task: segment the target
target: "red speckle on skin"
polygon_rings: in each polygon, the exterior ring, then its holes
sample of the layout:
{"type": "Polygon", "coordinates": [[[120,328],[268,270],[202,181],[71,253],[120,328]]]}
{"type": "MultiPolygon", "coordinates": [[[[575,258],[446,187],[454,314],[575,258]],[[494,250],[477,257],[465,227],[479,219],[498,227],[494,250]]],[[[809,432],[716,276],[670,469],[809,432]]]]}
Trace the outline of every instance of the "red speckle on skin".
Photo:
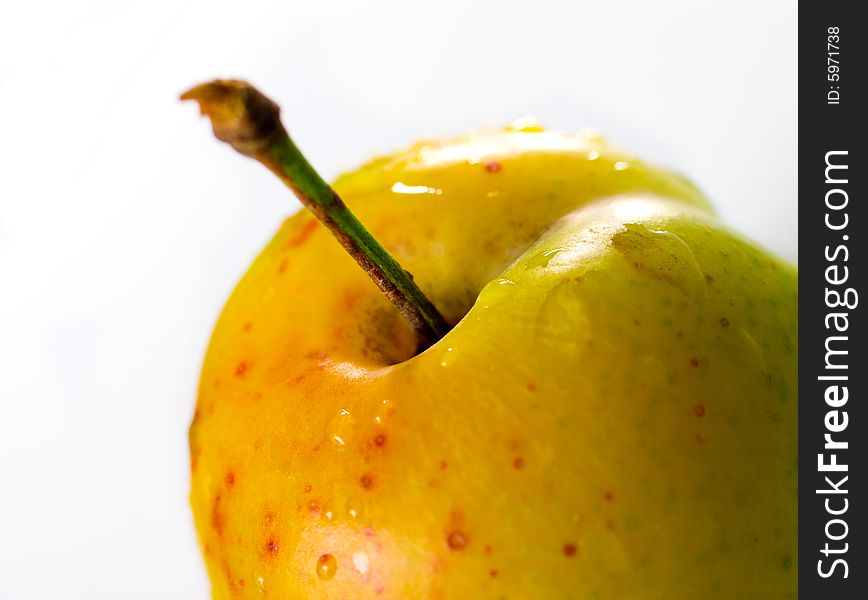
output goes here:
{"type": "Polygon", "coordinates": [[[610,519],[611,520],[607,520],[605,525],[607,530],[611,531],[615,529],[615,525],[614,521],[610,519]]]}
{"type": "Polygon", "coordinates": [[[489,571],[489,573],[490,577],[495,578],[498,576],[498,571],[494,569],[493,569],[489,571]]]}
{"type": "Polygon", "coordinates": [[[443,569],[443,561],[436,557],[431,563],[431,573],[440,573],[443,569]]]}
{"type": "Polygon", "coordinates": [[[444,470],[448,468],[448,464],[447,461],[443,460],[439,463],[439,468],[442,470],[444,470]]]}
{"type": "Polygon", "coordinates": [[[253,323],[252,322],[248,322],[244,324],[243,329],[244,332],[248,332],[252,329],[253,325],[253,323]]]}
{"type": "Polygon", "coordinates": [[[535,392],[538,388],[537,384],[532,382],[528,383],[526,387],[528,391],[533,392],[535,392]]]}
{"type": "Polygon", "coordinates": [[[312,491],[312,487],[311,484],[306,484],[304,487],[304,493],[309,493],[312,491]]]}
{"type": "Polygon", "coordinates": [[[266,511],[263,518],[265,523],[269,525],[272,524],[276,516],[274,512],[268,511],[266,511]]]}
{"type": "Polygon", "coordinates": [[[227,488],[231,489],[235,484],[235,476],[234,472],[230,471],[228,471],[225,476],[225,483],[227,488]]]}
{"type": "Polygon", "coordinates": [[[490,173],[496,173],[501,171],[502,167],[501,163],[497,161],[488,161],[484,163],[485,170],[490,173]]]}
{"type": "Polygon", "coordinates": [[[466,547],[469,541],[468,537],[463,526],[464,520],[464,515],[460,510],[456,509],[451,511],[450,516],[450,521],[446,528],[446,540],[448,547],[452,550],[460,550],[466,547]]]}
{"type": "Polygon", "coordinates": [[[459,530],[449,532],[447,539],[447,545],[452,550],[462,550],[468,545],[468,539],[465,533],[459,530]]]}
{"type": "Polygon", "coordinates": [[[314,219],[310,219],[303,225],[301,229],[294,237],[289,240],[287,245],[291,247],[296,247],[300,246],[306,242],[317,228],[318,222],[314,219]]]}
{"type": "Polygon", "coordinates": [[[387,441],[387,437],[383,434],[378,434],[374,439],[374,445],[378,447],[383,447],[387,441]]]}
{"type": "Polygon", "coordinates": [[[698,358],[692,358],[690,361],[690,366],[695,368],[699,366],[700,362],[698,358]]]}
{"type": "Polygon", "coordinates": [[[373,475],[366,473],[361,476],[359,481],[362,488],[366,490],[370,489],[374,486],[374,482],[373,475]]]}
{"type": "Polygon", "coordinates": [[[682,339],[684,336],[684,335],[683,331],[678,331],[676,334],[676,335],[678,339],[682,339]]]}
{"type": "Polygon", "coordinates": [[[314,500],[313,500],[308,503],[308,509],[311,514],[315,514],[318,515],[320,511],[320,507],[318,502],[314,500]]]}
{"type": "Polygon", "coordinates": [[[284,258],[279,264],[277,271],[278,274],[283,274],[286,270],[288,265],[288,261],[284,258]]]}
{"type": "Polygon", "coordinates": [[[218,537],[222,539],[225,527],[225,521],[221,509],[222,496],[218,493],[215,497],[212,505],[211,516],[211,521],[212,529],[214,530],[218,537]]]}
{"type": "Polygon", "coordinates": [[[603,494],[603,499],[607,502],[612,502],[614,499],[614,493],[609,490],[605,490],[603,494]]]}
{"type": "Polygon", "coordinates": [[[234,373],[235,377],[239,378],[243,378],[250,369],[251,365],[243,360],[237,365],[234,373]]]}
{"type": "Polygon", "coordinates": [[[729,319],[726,317],[722,317],[720,321],[720,324],[724,327],[729,327],[730,323],[729,319]]]}
{"type": "Polygon", "coordinates": [[[575,543],[568,543],[563,545],[563,554],[567,557],[572,557],[576,555],[578,547],[575,543]]]}
{"type": "Polygon", "coordinates": [[[696,404],[693,409],[694,414],[698,417],[700,418],[704,416],[706,412],[704,405],[700,403],[701,404],[696,404]]]}
{"type": "Polygon", "coordinates": [[[280,547],[277,539],[272,537],[266,540],[264,547],[264,552],[266,556],[276,556],[279,552],[280,547]]]}
{"type": "Polygon", "coordinates": [[[363,295],[361,291],[357,289],[346,289],[342,295],[342,300],[344,307],[348,310],[352,309],[363,295]]]}
{"type": "Polygon", "coordinates": [[[524,466],[524,462],[523,458],[519,457],[518,457],[514,459],[513,464],[513,468],[517,470],[521,470],[524,466]]]}
{"type": "Polygon", "coordinates": [[[238,586],[242,588],[244,587],[246,583],[244,579],[242,578],[241,577],[238,581],[238,586]]]}
{"type": "Polygon", "coordinates": [[[237,588],[231,568],[227,557],[224,555],[221,562],[223,569],[231,591],[236,593],[237,588]]]}
{"type": "Polygon", "coordinates": [[[702,434],[698,433],[696,434],[695,435],[695,439],[698,444],[704,444],[705,442],[705,438],[702,434]]]}
{"type": "Polygon", "coordinates": [[[483,548],[483,550],[484,554],[489,555],[492,553],[492,547],[489,545],[485,545],[483,548]]]}

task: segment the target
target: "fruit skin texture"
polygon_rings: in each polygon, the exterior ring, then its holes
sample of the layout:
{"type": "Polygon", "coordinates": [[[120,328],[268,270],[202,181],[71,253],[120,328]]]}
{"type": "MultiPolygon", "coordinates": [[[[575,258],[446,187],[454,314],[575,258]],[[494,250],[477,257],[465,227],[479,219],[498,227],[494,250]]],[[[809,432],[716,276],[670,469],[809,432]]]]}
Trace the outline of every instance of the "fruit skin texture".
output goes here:
{"type": "Polygon", "coordinates": [[[191,432],[192,507],[215,598],[410,598],[740,599],[797,597],[797,276],[794,269],[722,227],[699,192],[683,179],[623,155],[592,134],[565,135],[531,130],[480,133],[445,142],[425,142],[340,178],[334,186],[359,217],[410,272],[455,327],[442,341],[415,357],[413,333],[383,296],[313,217],[302,212],[287,220],[241,281],[218,322],[206,358],[191,432]]]}

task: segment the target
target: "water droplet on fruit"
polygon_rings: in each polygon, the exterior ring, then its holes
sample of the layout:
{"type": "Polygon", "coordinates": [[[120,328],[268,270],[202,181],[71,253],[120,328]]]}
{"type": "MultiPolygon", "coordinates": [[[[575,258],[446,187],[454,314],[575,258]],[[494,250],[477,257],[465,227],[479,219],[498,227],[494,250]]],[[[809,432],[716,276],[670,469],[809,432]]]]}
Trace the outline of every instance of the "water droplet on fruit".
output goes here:
{"type": "Polygon", "coordinates": [[[584,139],[589,141],[596,142],[601,144],[605,144],[605,140],[597,129],[593,128],[586,128],[576,133],[576,137],[584,139]]]}
{"type": "Polygon", "coordinates": [[[467,535],[462,531],[456,530],[451,532],[447,536],[447,545],[452,550],[462,550],[467,546],[468,542],[467,535]]]}
{"type": "Polygon", "coordinates": [[[655,230],[638,223],[626,223],[621,231],[612,236],[612,244],[638,272],[669,284],[692,298],[704,298],[708,291],[708,284],[704,273],[701,269],[690,246],[676,234],[663,230],[655,230]]]}
{"type": "Polygon", "coordinates": [[[749,350],[748,355],[752,355],[752,362],[757,365],[763,372],[766,370],[766,366],[764,357],[764,353],[760,346],[751,334],[745,329],[739,329],[739,335],[749,350]]]}
{"type": "Polygon", "coordinates": [[[588,161],[593,161],[599,158],[600,154],[597,150],[592,150],[588,152],[587,157],[588,161]]]}
{"type": "Polygon", "coordinates": [[[350,440],[353,426],[353,418],[350,412],[343,408],[330,422],[330,436],[334,445],[340,448],[344,448],[350,440]]]}
{"type": "Polygon", "coordinates": [[[323,580],[330,580],[335,576],[337,569],[337,562],[334,556],[330,554],[323,554],[318,559],[316,565],[316,571],[319,578],[323,580]]]}
{"type": "Polygon", "coordinates": [[[619,161],[614,164],[614,166],[615,170],[620,171],[627,170],[625,169],[629,168],[629,163],[628,163],[624,161],[619,161]]]}
{"type": "Polygon", "coordinates": [[[365,575],[368,571],[369,565],[369,558],[367,554],[363,552],[354,552],[352,556],[352,562],[354,567],[361,575],[365,575]]]}
{"type": "Polygon", "coordinates": [[[442,195],[442,190],[437,188],[420,185],[407,185],[401,182],[397,182],[391,188],[392,192],[400,194],[418,195],[423,194],[442,195]]]}
{"type": "Polygon", "coordinates": [[[491,281],[487,284],[480,293],[479,298],[479,305],[486,309],[496,306],[512,294],[517,287],[514,281],[503,278],[491,281]]]}
{"type": "Polygon", "coordinates": [[[257,579],[257,588],[258,590],[261,594],[265,594],[266,592],[264,584],[264,578],[260,575],[257,579]]]}
{"type": "Polygon", "coordinates": [[[451,365],[455,360],[456,354],[454,348],[448,347],[445,351],[441,353],[440,358],[440,365],[445,368],[451,365]]]}
{"type": "Polygon", "coordinates": [[[530,258],[525,264],[525,268],[529,270],[537,268],[543,268],[547,267],[551,260],[555,258],[559,254],[564,251],[564,248],[555,248],[537,254],[530,258]]]}
{"type": "Polygon", "coordinates": [[[546,131],[537,118],[530,116],[525,116],[514,120],[506,126],[506,131],[510,132],[533,133],[546,131]]]}

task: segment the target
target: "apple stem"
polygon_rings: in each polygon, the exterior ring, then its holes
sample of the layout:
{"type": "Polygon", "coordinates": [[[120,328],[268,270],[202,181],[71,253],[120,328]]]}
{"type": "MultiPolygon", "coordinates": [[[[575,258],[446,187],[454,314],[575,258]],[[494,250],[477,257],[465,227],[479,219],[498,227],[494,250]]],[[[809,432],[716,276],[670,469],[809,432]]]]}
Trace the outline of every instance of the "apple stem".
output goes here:
{"type": "Polygon", "coordinates": [[[330,232],[365,271],[416,331],[420,350],[428,347],[444,336],[451,329],[444,318],[416,284],[411,276],[365,227],[309,163],[291,139],[279,119],[279,106],[245,81],[216,80],[195,87],[184,93],[180,99],[197,101],[202,114],[210,118],[215,136],[242,154],[258,161],[275,173],[330,232]]]}

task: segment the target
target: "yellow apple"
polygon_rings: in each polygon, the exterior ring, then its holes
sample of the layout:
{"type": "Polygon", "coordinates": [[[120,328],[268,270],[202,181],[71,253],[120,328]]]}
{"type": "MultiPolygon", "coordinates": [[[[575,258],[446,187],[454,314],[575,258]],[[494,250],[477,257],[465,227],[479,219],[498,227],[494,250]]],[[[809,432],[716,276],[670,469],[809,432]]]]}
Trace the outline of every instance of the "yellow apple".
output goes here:
{"type": "Polygon", "coordinates": [[[613,148],[595,134],[564,135],[526,124],[442,141],[424,141],[339,178],[334,185],[340,196],[406,269],[454,329],[418,355],[413,329],[327,232],[306,210],[288,219],[242,279],[218,322],[206,358],[191,432],[192,504],[215,598],[446,599],[726,600],[797,597],[797,271],[724,227],[692,184],[613,148]]]}

